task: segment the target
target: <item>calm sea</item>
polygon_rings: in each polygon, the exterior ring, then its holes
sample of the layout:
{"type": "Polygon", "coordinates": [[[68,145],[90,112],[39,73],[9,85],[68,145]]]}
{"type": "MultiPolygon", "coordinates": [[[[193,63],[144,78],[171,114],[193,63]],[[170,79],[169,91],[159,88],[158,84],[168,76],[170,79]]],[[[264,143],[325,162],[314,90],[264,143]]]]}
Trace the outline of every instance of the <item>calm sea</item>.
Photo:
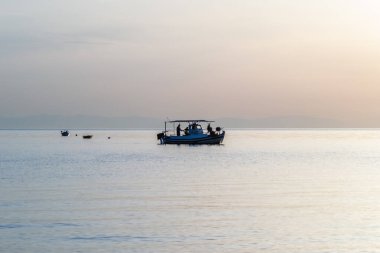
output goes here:
{"type": "Polygon", "coordinates": [[[228,131],[223,146],[197,146],[157,145],[155,131],[73,131],[70,137],[61,137],[58,131],[0,131],[0,252],[142,252],[306,252],[380,252],[380,130],[233,130],[228,131]],[[80,136],[85,133],[95,134],[92,140],[84,140],[80,136]]]}

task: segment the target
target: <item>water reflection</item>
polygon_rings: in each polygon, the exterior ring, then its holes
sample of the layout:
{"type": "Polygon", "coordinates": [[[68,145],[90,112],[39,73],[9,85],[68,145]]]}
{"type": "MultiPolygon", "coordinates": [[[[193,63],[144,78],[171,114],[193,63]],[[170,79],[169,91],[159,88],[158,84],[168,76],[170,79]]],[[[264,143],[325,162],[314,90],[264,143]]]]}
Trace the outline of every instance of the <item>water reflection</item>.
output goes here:
{"type": "Polygon", "coordinates": [[[337,252],[376,251],[380,225],[380,187],[378,183],[380,179],[380,151],[377,147],[380,131],[350,130],[252,130],[248,131],[229,131],[222,146],[183,146],[157,145],[153,131],[95,131],[93,139],[85,141],[73,134],[63,139],[53,131],[0,131],[0,190],[2,194],[0,202],[0,251],[5,252],[183,252],[337,252]]]}

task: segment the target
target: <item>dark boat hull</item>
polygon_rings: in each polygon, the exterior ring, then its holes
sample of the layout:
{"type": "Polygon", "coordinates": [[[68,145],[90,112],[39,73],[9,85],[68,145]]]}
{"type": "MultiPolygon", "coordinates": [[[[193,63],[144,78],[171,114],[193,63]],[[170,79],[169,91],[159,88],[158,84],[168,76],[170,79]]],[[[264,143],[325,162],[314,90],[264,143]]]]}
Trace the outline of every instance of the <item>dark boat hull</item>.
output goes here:
{"type": "Polygon", "coordinates": [[[209,135],[205,137],[197,138],[182,138],[175,136],[165,136],[162,140],[162,144],[205,144],[212,145],[221,144],[223,141],[225,133],[223,132],[222,134],[218,135],[212,135],[214,136],[209,135]]]}
{"type": "Polygon", "coordinates": [[[69,136],[69,132],[67,131],[61,131],[61,136],[65,137],[69,136]]]}

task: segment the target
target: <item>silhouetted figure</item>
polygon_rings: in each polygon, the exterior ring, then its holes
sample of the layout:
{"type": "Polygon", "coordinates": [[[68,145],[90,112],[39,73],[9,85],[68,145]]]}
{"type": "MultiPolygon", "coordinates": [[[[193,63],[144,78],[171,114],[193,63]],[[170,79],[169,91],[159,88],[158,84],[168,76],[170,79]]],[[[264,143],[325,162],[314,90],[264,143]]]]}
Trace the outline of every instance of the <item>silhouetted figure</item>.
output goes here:
{"type": "Polygon", "coordinates": [[[211,128],[210,123],[209,125],[208,123],[207,130],[210,134],[212,131],[212,126],[211,128]]]}
{"type": "Polygon", "coordinates": [[[189,128],[187,126],[184,130],[184,134],[187,135],[189,135],[189,128]]]}
{"type": "Polygon", "coordinates": [[[177,136],[180,136],[181,131],[182,131],[179,123],[176,129],[177,133],[177,136]]]}

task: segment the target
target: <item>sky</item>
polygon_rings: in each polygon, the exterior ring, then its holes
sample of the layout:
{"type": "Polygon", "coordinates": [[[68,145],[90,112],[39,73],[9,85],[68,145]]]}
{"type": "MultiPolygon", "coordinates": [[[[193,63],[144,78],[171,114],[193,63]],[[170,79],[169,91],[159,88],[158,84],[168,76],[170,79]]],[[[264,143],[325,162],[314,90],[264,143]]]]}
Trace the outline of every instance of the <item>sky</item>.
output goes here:
{"type": "Polygon", "coordinates": [[[0,116],[58,115],[139,116],[166,118],[233,117],[248,118],[298,116],[317,117],[354,122],[358,121],[380,125],[380,2],[373,0],[198,0],[134,0],[0,0],[0,116]]]}

